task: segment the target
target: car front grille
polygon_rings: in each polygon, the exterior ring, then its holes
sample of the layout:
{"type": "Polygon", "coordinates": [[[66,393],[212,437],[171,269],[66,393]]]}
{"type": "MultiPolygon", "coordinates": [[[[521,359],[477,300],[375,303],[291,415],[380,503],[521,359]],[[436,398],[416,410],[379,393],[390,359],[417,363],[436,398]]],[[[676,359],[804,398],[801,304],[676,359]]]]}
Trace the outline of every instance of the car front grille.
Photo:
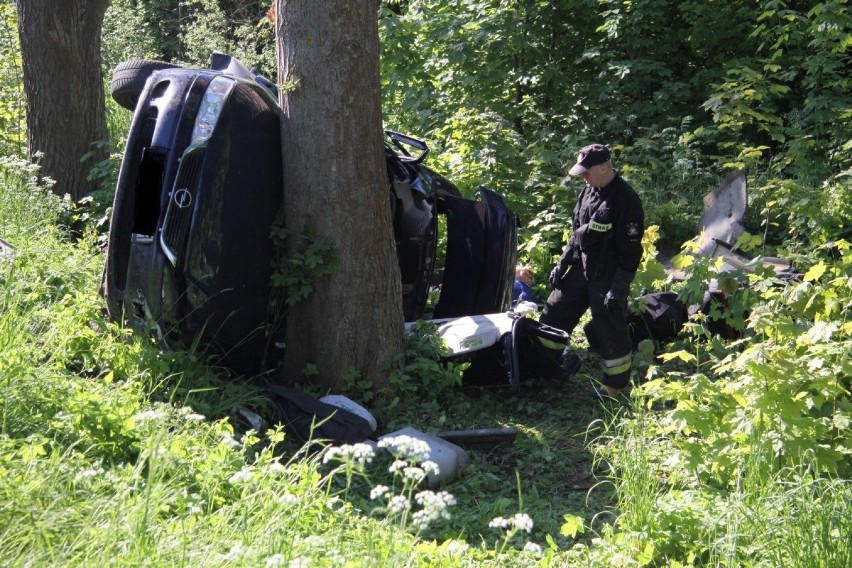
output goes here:
{"type": "Polygon", "coordinates": [[[169,199],[160,239],[162,248],[172,265],[177,267],[184,258],[189,235],[189,230],[198,194],[199,175],[207,146],[198,146],[189,149],[183,156],[169,199]]]}

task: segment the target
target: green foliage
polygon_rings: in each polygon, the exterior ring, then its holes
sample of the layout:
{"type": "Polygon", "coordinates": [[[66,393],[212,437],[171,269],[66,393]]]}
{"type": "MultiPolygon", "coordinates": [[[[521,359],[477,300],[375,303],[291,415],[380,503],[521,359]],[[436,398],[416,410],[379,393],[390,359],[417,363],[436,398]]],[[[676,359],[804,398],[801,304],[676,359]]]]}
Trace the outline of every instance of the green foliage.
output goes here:
{"type": "Polygon", "coordinates": [[[112,0],[105,14],[101,46],[102,69],[105,77],[109,79],[114,68],[122,61],[133,59],[162,59],[165,55],[162,44],[156,34],[154,23],[147,12],[138,0],[112,0]]]}
{"type": "Polygon", "coordinates": [[[3,2],[0,6],[0,91],[2,95],[0,99],[0,156],[15,156],[20,157],[25,154],[26,134],[25,103],[21,65],[21,54],[17,30],[17,15],[15,3],[3,2]]]}
{"type": "Polygon", "coordinates": [[[277,300],[272,304],[290,307],[297,304],[309,296],[317,279],[334,273],[339,267],[339,252],[334,248],[332,239],[326,237],[318,238],[311,227],[306,227],[303,233],[297,239],[294,252],[286,254],[289,232],[278,223],[273,227],[271,237],[276,255],[271,282],[277,300]]]}
{"type": "Polygon", "coordinates": [[[119,0],[112,3],[105,20],[105,29],[111,32],[104,35],[104,67],[110,71],[121,61],[134,58],[162,60],[193,65],[207,65],[213,50],[235,55],[250,67],[258,67],[262,73],[273,77],[276,67],[274,30],[266,15],[271,3],[262,0],[119,0]]]}
{"type": "Polygon", "coordinates": [[[400,400],[414,397],[428,401],[435,401],[452,389],[461,385],[462,373],[468,364],[443,360],[447,353],[446,346],[437,333],[437,325],[427,321],[417,321],[406,333],[406,351],[401,356],[402,364],[390,371],[386,395],[390,400],[390,408],[400,404],[400,400]]]}

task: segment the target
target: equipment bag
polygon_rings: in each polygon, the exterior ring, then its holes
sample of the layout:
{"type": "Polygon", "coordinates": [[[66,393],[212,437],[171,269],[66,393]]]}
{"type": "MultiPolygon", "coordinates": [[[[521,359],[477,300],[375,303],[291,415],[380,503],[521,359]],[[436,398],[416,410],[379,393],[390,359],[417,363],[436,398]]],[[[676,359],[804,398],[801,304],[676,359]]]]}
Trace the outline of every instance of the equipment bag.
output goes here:
{"type": "Polygon", "coordinates": [[[659,292],[645,295],[641,297],[644,304],[644,309],[640,314],[631,313],[628,317],[632,344],[635,349],[642,340],[650,339],[660,344],[674,340],[683,328],[689,317],[687,306],[678,299],[678,295],[673,292],[659,292]]]}
{"type": "Polygon", "coordinates": [[[286,431],[294,436],[303,444],[311,440],[329,440],[336,444],[352,444],[362,442],[368,438],[373,431],[371,424],[364,418],[342,408],[324,402],[304,392],[277,385],[269,385],[264,389],[274,411],[273,422],[283,424],[286,431]]]}

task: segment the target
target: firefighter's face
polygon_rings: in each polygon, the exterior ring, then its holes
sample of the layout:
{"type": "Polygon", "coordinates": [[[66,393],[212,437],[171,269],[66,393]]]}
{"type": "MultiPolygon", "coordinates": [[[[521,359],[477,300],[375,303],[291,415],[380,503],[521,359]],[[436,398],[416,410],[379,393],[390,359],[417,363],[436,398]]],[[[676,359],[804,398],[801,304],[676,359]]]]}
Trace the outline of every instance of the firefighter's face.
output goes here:
{"type": "Polygon", "coordinates": [[[607,162],[590,167],[584,172],[580,174],[588,184],[594,187],[600,187],[607,184],[612,178],[612,172],[608,162],[607,162]]]}

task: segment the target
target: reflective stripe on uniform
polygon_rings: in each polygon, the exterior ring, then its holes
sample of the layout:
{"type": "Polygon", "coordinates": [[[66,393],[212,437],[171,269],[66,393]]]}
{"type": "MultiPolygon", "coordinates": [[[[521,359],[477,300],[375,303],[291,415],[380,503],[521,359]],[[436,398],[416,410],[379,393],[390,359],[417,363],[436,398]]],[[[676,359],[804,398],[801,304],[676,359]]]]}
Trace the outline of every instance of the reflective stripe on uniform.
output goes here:
{"type": "Polygon", "coordinates": [[[565,343],[561,343],[548,339],[542,337],[538,337],[539,340],[544,347],[555,350],[562,350],[566,347],[565,343]]]}
{"type": "Polygon", "coordinates": [[[594,220],[591,220],[588,225],[589,230],[600,232],[606,232],[613,228],[611,223],[604,224],[594,220]]]}
{"type": "Polygon", "coordinates": [[[604,372],[607,375],[615,375],[629,371],[632,363],[632,353],[622,357],[614,359],[603,360],[604,372]]]}

